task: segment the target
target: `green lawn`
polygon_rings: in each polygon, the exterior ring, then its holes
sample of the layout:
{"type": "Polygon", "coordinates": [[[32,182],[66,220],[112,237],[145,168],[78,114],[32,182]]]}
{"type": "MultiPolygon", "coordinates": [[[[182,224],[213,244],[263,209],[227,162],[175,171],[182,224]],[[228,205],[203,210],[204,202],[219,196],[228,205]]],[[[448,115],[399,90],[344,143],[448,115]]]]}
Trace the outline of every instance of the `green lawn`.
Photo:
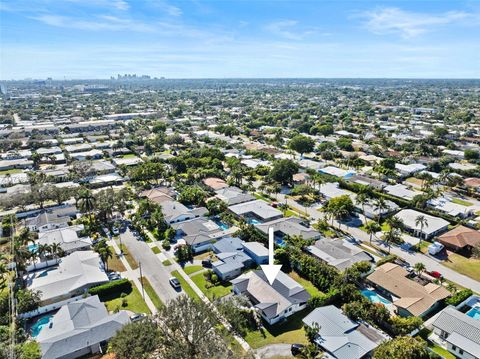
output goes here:
{"type": "Polygon", "coordinates": [[[288,274],[292,279],[293,279],[304,287],[310,295],[314,296],[324,294],[319,290],[308,280],[303,278],[297,273],[293,271],[288,274]]]}
{"type": "Polygon", "coordinates": [[[151,246],[151,250],[153,251],[153,253],[157,254],[161,253],[161,250],[156,246],[152,247],[151,246]]]}
{"type": "Polygon", "coordinates": [[[263,330],[259,330],[248,332],[244,339],[249,343],[251,347],[255,349],[272,344],[291,344],[296,343],[307,344],[308,340],[305,334],[303,327],[302,319],[306,316],[309,311],[306,309],[288,317],[286,322],[282,323],[278,323],[272,326],[264,323],[265,326],[263,330]]]}
{"type": "Polygon", "coordinates": [[[184,267],[184,270],[187,275],[189,275],[193,273],[197,272],[203,269],[204,268],[200,265],[191,265],[184,267]]]}
{"type": "Polygon", "coordinates": [[[216,286],[210,288],[206,288],[208,283],[203,274],[205,273],[200,273],[191,277],[192,280],[207,297],[211,300],[215,298],[220,298],[230,293],[231,293],[232,285],[230,284],[220,284],[216,286]]]}
{"type": "Polygon", "coordinates": [[[172,262],[171,261],[167,259],[167,260],[162,261],[162,263],[164,266],[168,266],[172,265],[172,262]]]}
{"type": "Polygon", "coordinates": [[[113,271],[124,272],[127,270],[115,252],[115,250],[112,246],[108,246],[111,251],[113,255],[108,261],[108,269],[113,271]]]}
{"type": "Polygon", "coordinates": [[[197,294],[193,289],[185,280],[180,274],[177,270],[175,270],[171,272],[171,275],[178,279],[180,281],[182,289],[183,292],[192,298],[200,300],[199,296],[197,294]]]}
{"type": "Polygon", "coordinates": [[[297,216],[297,213],[289,209],[288,209],[284,212],[284,216],[287,217],[297,216]]]}
{"type": "Polygon", "coordinates": [[[131,254],[129,253],[128,248],[124,245],[122,243],[122,248],[124,257],[129,264],[132,269],[136,269],[138,268],[138,264],[131,254]]]}
{"type": "Polygon", "coordinates": [[[434,352],[437,354],[441,355],[443,358],[448,359],[456,359],[456,357],[445,349],[435,344],[429,342],[429,348],[434,352]]]}
{"type": "Polygon", "coordinates": [[[11,170],[6,170],[0,171],[0,175],[14,174],[21,173],[24,171],[21,169],[9,169],[11,170]]]}
{"type": "Polygon", "coordinates": [[[451,201],[454,203],[465,206],[473,206],[473,203],[457,198],[453,198],[451,201]]]}
{"type": "Polygon", "coordinates": [[[132,158],[136,157],[136,155],[132,153],[128,153],[130,154],[126,154],[121,157],[123,158],[132,158]]]}
{"type": "Polygon", "coordinates": [[[126,293],[127,295],[125,298],[127,302],[127,306],[122,306],[122,302],[124,298],[121,298],[121,292],[113,293],[114,294],[100,298],[105,304],[109,311],[114,312],[117,310],[129,310],[136,313],[150,313],[149,309],[142,297],[141,294],[132,282],[132,288],[130,292],[126,293]]]}
{"type": "Polygon", "coordinates": [[[449,254],[447,260],[440,262],[445,266],[480,282],[480,259],[468,258],[452,252],[448,252],[449,254]]]}
{"type": "Polygon", "coordinates": [[[139,279],[143,284],[144,289],[146,293],[150,298],[157,309],[161,309],[164,305],[160,298],[159,298],[157,294],[146,277],[141,277],[143,278],[139,278],[139,279]]]}

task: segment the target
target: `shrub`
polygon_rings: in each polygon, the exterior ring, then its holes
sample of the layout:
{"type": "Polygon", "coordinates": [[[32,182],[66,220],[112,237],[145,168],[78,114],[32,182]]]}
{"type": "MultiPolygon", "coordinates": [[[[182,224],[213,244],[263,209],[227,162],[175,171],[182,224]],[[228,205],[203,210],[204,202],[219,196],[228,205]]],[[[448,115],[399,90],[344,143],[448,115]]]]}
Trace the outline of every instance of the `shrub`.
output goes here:
{"type": "Polygon", "coordinates": [[[378,267],[386,263],[389,263],[394,261],[398,258],[395,254],[391,254],[381,258],[378,262],[377,260],[376,266],[378,267]]]}
{"type": "Polygon", "coordinates": [[[131,291],[132,287],[131,282],[127,279],[119,279],[121,280],[112,281],[89,289],[88,292],[91,295],[98,295],[100,296],[110,294],[117,292],[127,292],[131,291]]]}
{"type": "Polygon", "coordinates": [[[473,294],[473,291],[470,289],[463,289],[454,294],[449,298],[446,301],[447,304],[455,306],[459,304],[469,297],[473,294]]]}
{"type": "Polygon", "coordinates": [[[166,239],[162,241],[162,246],[166,251],[167,249],[167,251],[171,249],[171,245],[169,240],[167,239],[166,239]]]}

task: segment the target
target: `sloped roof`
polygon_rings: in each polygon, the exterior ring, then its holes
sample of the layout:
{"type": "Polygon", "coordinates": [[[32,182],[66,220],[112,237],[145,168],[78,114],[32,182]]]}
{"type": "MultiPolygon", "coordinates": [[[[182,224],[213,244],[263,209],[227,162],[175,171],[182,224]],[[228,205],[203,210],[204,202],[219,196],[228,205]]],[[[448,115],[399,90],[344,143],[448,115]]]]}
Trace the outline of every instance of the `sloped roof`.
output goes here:
{"type": "Polygon", "coordinates": [[[480,244],[480,232],[476,230],[461,225],[449,231],[438,237],[438,240],[442,243],[460,248],[467,246],[471,246],[473,247],[480,244]]]}
{"type": "Polygon", "coordinates": [[[42,359],[54,359],[65,356],[92,345],[109,339],[126,324],[130,321],[127,312],[121,311],[110,316],[107,311],[104,304],[99,300],[98,296],[93,296],[63,306],[54,316],[50,325],[42,329],[36,339],[39,343],[42,351],[42,359]]]}
{"type": "Polygon", "coordinates": [[[291,236],[300,236],[305,239],[316,238],[320,237],[321,235],[319,232],[302,224],[302,220],[298,218],[292,217],[285,217],[271,221],[261,224],[256,224],[255,227],[265,234],[268,234],[268,228],[273,227],[275,232],[281,232],[286,235],[291,236]]]}
{"type": "Polygon", "coordinates": [[[431,283],[425,286],[407,278],[407,271],[403,268],[393,263],[385,263],[366,278],[399,298],[392,303],[396,306],[408,310],[413,316],[420,316],[438,301],[446,298],[451,294],[448,290],[442,286],[431,283]]]}

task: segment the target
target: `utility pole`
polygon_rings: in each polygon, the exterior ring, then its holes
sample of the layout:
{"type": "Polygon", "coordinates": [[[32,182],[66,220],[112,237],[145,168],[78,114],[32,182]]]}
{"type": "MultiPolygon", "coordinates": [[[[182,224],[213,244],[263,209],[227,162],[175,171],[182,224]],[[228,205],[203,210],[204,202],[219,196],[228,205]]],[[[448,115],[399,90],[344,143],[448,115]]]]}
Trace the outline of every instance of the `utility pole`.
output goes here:
{"type": "Polygon", "coordinates": [[[13,226],[13,217],[10,217],[10,221],[11,251],[11,256],[12,262],[14,266],[14,273],[13,279],[10,274],[9,285],[9,291],[10,289],[9,298],[9,308],[11,316],[11,333],[9,353],[9,359],[15,359],[16,357],[15,351],[16,341],[16,320],[15,295],[14,291],[15,287],[15,283],[17,276],[17,271],[14,246],[14,235],[15,229],[13,226]]]}
{"type": "Polygon", "coordinates": [[[139,268],[140,274],[140,278],[142,293],[142,297],[145,301],[144,290],[143,281],[142,268],[140,260],[139,263],[139,268]]]}

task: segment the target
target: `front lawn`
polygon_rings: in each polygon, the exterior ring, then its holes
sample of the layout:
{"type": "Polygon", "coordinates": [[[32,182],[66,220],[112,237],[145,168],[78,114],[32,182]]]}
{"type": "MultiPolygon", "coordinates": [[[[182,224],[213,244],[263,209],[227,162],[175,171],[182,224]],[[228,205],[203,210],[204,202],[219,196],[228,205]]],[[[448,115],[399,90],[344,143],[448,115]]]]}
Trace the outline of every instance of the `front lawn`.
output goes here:
{"type": "Polygon", "coordinates": [[[180,274],[177,270],[175,270],[171,272],[171,275],[178,279],[180,281],[182,289],[183,292],[192,298],[200,300],[199,296],[197,294],[193,289],[180,274]]]}
{"type": "Polygon", "coordinates": [[[457,198],[453,198],[451,201],[454,203],[465,206],[470,207],[468,206],[473,206],[473,203],[457,198]]]}
{"type": "Polygon", "coordinates": [[[161,253],[161,250],[156,246],[152,247],[151,246],[151,250],[152,250],[154,254],[158,254],[161,253]]]}
{"type": "Polygon", "coordinates": [[[190,265],[183,268],[185,272],[187,275],[191,275],[191,274],[199,271],[203,269],[204,268],[200,265],[190,265]]]}
{"type": "Polygon", "coordinates": [[[123,272],[127,271],[126,270],[125,266],[123,264],[120,259],[117,255],[114,248],[111,246],[109,246],[110,251],[111,249],[112,254],[112,258],[109,258],[108,261],[108,269],[112,271],[123,272]]]}
{"type": "Polygon", "coordinates": [[[428,345],[431,350],[437,354],[441,356],[445,359],[456,359],[456,357],[445,349],[437,345],[430,342],[429,341],[428,345]]]}
{"type": "Polygon", "coordinates": [[[132,289],[124,294],[128,294],[123,298],[121,296],[121,292],[112,293],[111,295],[101,297],[101,301],[103,301],[109,311],[114,312],[118,310],[129,310],[135,313],[151,313],[148,307],[143,299],[141,294],[132,282],[132,289]],[[124,306],[122,305],[125,299],[126,305],[124,306]]]}
{"type": "Polygon", "coordinates": [[[302,278],[299,274],[294,271],[293,271],[288,274],[288,275],[297,282],[302,285],[309,294],[313,296],[317,296],[323,294],[323,293],[314,286],[309,280],[302,278]]]}
{"type": "Polygon", "coordinates": [[[126,260],[129,264],[132,269],[134,270],[138,268],[138,264],[131,254],[129,253],[128,249],[125,245],[121,244],[123,245],[120,247],[123,251],[123,255],[126,260]]]}
{"type": "Polygon", "coordinates": [[[170,260],[166,259],[167,260],[162,261],[162,263],[164,266],[168,266],[172,265],[172,262],[170,260]]]}
{"type": "Polygon", "coordinates": [[[468,258],[452,252],[448,252],[448,259],[441,262],[443,265],[469,277],[478,281],[480,281],[480,259],[468,258]]]}
{"type": "Polygon", "coordinates": [[[303,327],[302,319],[308,314],[309,310],[307,309],[292,315],[283,323],[278,323],[271,326],[264,322],[265,327],[261,330],[259,330],[248,332],[244,339],[249,343],[251,347],[255,349],[272,344],[291,344],[296,343],[307,344],[308,340],[305,334],[303,327]]]}
{"type": "Polygon", "coordinates": [[[216,285],[207,289],[207,285],[210,284],[205,278],[204,273],[200,273],[191,277],[192,280],[207,297],[211,300],[215,298],[217,299],[229,294],[232,289],[232,285],[228,283],[216,285]]]}
{"type": "Polygon", "coordinates": [[[144,290],[150,298],[157,309],[161,309],[164,305],[163,303],[155,291],[146,277],[139,278],[139,279],[143,284],[144,290]]]}

